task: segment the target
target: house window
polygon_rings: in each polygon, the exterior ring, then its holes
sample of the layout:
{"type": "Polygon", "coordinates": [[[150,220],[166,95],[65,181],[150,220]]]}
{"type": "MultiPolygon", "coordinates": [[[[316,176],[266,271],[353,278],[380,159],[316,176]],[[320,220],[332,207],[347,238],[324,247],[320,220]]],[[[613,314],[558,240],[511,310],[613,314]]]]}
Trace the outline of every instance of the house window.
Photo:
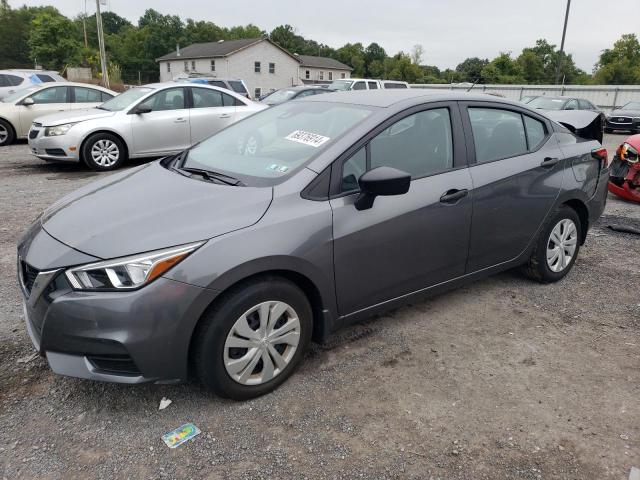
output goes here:
{"type": "Polygon", "coordinates": [[[196,69],[196,62],[194,61],[191,62],[191,67],[194,72],[196,69]]]}
{"type": "Polygon", "coordinates": [[[189,71],[188,65],[188,61],[185,61],[184,64],[184,71],[187,72],[189,71]]]}
{"type": "Polygon", "coordinates": [[[261,89],[260,87],[256,87],[254,91],[254,99],[258,100],[261,96],[261,89]]]}
{"type": "Polygon", "coordinates": [[[210,64],[210,68],[212,72],[215,72],[215,60],[211,60],[210,64]]]}
{"type": "Polygon", "coordinates": [[[305,74],[305,78],[308,79],[310,79],[310,71],[308,70],[306,70],[305,74]]]}
{"type": "Polygon", "coordinates": [[[324,73],[325,72],[321,71],[319,73],[319,80],[324,80],[324,73]]]}
{"type": "Polygon", "coordinates": [[[261,63],[257,61],[255,62],[254,63],[254,72],[256,73],[260,73],[261,71],[261,63]]]}
{"type": "Polygon", "coordinates": [[[271,74],[275,74],[275,63],[269,63],[269,73],[271,74]]]}
{"type": "Polygon", "coordinates": [[[333,72],[328,72],[328,80],[331,80],[329,81],[333,80],[333,72]]]}
{"type": "Polygon", "coordinates": [[[171,66],[170,62],[167,62],[167,72],[171,72],[171,66]]]}
{"type": "Polygon", "coordinates": [[[346,78],[346,74],[345,73],[341,73],[341,77],[342,79],[346,78]]]}

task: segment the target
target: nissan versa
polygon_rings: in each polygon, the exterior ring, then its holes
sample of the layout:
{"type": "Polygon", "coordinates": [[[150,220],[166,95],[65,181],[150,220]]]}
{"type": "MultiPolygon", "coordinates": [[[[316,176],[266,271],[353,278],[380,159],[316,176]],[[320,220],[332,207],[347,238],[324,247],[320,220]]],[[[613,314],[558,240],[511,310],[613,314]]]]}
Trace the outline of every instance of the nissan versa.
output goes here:
{"type": "Polygon", "coordinates": [[[436,93],[414,90],[328,93],[274,106],[236,123],[182,153],[108,176],[67,196],[46,210],[23,237],[18,248],[18,270],[28,331],[33,342],[55,373],[90,379],[127,383],[181,381],[192,375],[221,396],[246,399],[266,393],[281,384],[298,366],[311,340],[323,341],[335,329],[418,297],[516,266],[541,283],[562,280],[575,262],[589,228],[604,209],[609,171],[606,152],[592,134],[601,134],[602,126],[588,124],[598,114],[578,111],[573,123],[564,115],[566,127],[521,104],[487,96],[452,92],[436,93]]]}

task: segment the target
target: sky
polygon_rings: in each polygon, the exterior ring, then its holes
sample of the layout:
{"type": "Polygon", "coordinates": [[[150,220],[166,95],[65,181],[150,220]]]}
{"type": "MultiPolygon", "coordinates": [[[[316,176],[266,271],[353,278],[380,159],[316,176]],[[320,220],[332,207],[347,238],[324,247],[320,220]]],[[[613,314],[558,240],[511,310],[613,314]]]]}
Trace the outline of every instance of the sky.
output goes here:
{"type": "MultiPolygon", "coordinates": [[[[233,0],[229,1],[177,0],[107,0],[108,6],[101,8],[113,11],[135,23],[147,8],[153,8],[164,14],[178,15],[183,19],[207,20],[226,27],[252,23],[269,32],[277,25],[290,24],[304,37],[338,48],[346,43],[362,42],[364,46],[377,41],[391,56],[401,50],[409,53],[414,45],[421,44],[424,48],[423,64],[435,65],[442,69],[453,68],[467,57],[493,58],[501,52],[511,52],[516,57],[524,47],[533,46],[537,38],[544,38],[553,44],[560,45],[566,5],[566,0],[368,0],[364,1],[334,0],[233,0]]],[[[640,33],[640,24],[632,22],[640,10],[639,0],[572,0],[565,50],[572,55],[578,67],[590,73],[602,50],[609,47],[624,33],[640,33]]],[[[15,8],[24,5],[53,5],[66,15],[72,17],[84,10],[85,1],[89,15],[95,12],[95,0],[10,0],[9,4],[15,8]]]]}

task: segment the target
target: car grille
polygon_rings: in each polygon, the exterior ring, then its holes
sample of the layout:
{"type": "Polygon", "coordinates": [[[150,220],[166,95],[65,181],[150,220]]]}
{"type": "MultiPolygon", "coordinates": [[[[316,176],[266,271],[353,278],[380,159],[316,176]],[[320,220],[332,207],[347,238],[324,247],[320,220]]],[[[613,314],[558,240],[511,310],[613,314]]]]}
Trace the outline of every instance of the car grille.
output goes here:
{"type": "Polygon", "coordinates": [[[141,375],[140,371],[133,360],[129,355],[88,355],[87,358],[100,372],[108,374],[123,375],[134,376],[141,375]]]}
{"type": "Polygon", "coordinates": [[[53,156],[66,156],[66,154],[64,150],[59,148],[54,148],[56,149],[45,149],[45,153],[48,155],[53,156]]]}
{"type": "Polygon", "coordinates": [[[611,121],[614,123],[620,124],[624,123],[628,123],[628,124],[632,123],[632,119],[629,117],[611,117],[611,121]]]}
{"type": "Polygon", "coordinates": [[[39,273],[39,271],[23,261],[21,261],[22,277],[23,285],[27,292],[30,293],[37,277],[39,273]]]}

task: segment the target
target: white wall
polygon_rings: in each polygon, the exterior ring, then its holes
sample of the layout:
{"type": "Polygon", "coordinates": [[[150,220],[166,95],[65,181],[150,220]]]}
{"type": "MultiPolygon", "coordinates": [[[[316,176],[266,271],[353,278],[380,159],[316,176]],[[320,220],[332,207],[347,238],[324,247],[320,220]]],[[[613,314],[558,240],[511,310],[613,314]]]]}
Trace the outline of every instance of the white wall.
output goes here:
{"type": "Polygon", "coordinates": [[[344,70],[328,69],[313,67],[307,67],[301,66],[300,68],[299,77],[301,81],[314,82],[320,81],[327,82],[343,78],[341,74],[345,74],[344,78],[350,78],[350,72],[344,70]],[[309,78],[306,77],[306,72],[309,71],[309,78]],[[323,75],[322,80],[320,76],[321,71],[323,75]],[[329,73],[333,74],[331,79],[330,77],[329,73]]]}

